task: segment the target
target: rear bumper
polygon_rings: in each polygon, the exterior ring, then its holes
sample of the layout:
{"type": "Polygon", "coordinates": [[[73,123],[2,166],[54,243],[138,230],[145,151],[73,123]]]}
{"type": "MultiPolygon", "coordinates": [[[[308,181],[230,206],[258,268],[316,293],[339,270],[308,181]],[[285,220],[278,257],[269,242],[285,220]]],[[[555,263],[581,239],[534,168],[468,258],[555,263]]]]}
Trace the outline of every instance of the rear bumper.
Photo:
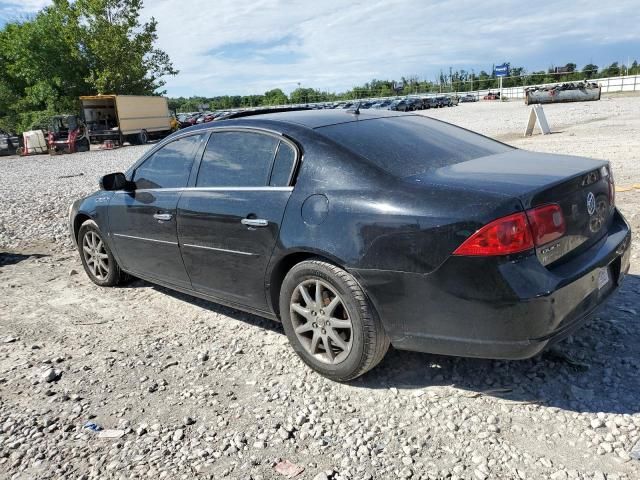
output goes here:
{"type": "Polygon", "coordinates": [[[561,340],[579,328],[600,305],[616,291],[630,267],[631,231],[623,217],[618,213],[607,236],[578,257],[558,267],[544,268],[535,255],[530,255],[519,259],[451,257],[433,273],[426,275],[388,271],[358,270],[354,272],[372,300],[395,348],[457,356],[503,359],[522,359],[534,356],[550,344],[561,340]],[[599,286],[603,276],[607,271],[609,282],[599,286]]]}

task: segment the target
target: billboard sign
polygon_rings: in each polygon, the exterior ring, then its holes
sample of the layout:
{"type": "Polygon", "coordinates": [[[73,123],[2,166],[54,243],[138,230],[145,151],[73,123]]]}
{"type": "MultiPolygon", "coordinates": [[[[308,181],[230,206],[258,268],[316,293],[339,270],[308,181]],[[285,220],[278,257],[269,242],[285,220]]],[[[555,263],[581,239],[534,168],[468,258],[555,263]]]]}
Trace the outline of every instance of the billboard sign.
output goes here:
{"type": "Polygon", "coordinates": [[[503,63],[505,64],[497,65],[494,68],[494,72],[497,77],[505,77],[509,76],[509,64],[507,63],[503,63]]]}

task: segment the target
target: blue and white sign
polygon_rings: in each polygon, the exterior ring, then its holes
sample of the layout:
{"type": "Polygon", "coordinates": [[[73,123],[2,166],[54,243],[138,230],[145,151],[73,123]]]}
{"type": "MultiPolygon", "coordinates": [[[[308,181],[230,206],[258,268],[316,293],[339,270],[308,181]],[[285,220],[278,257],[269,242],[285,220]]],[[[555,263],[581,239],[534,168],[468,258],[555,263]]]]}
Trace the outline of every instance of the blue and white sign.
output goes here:
{"type": "Polygon", "coordinates": [[[496,65],[494,69],[494,72],[497,77],[507,77],[509,74],[509,63],[505,63],[501,65],[496,65]]]}

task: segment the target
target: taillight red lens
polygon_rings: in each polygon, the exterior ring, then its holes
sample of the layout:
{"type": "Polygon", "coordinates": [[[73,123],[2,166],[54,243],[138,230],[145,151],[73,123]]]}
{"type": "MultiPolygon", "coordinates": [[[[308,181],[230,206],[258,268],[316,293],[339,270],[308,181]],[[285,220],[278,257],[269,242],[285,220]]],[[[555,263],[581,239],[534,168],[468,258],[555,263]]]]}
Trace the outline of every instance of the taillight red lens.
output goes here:
{"type": "Polygon", "coordinates": [[[527,211],[526,214],[530,224],[533,237],[534,245],[539,246],[544,245],[561,237],[566,233],[566,226],[564,216],[561,207],[556,204],[551,204],[532,209],[527,211]]]}
{"type": "Polygon", "coordinates": [[[528,223],[526,214],[523,211],[494,221],[483,227],[466,240],[454,253],[454,255],[467,256],[492,256],[513,254],[532,249],[534,245],[530,228],[528,223]]]}

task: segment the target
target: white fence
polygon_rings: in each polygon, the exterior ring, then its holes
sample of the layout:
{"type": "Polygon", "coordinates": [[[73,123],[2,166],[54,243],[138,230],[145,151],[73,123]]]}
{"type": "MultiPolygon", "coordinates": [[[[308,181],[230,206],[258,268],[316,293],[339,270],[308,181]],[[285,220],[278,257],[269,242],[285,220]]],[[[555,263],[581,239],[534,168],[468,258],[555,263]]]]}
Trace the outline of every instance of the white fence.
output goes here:
{"type": "Polygon", "coordinates": [[[626,76],[614,77],[597,80],[602,88],[602,93],[623,92],[636,91],[640,91],[640,75],[634,75],[630,76],[626,76]]]}
{"type": "MultiPolygon", "coordinates": [[[[628,76],[623,76],[592,80],[601,86],[603,93],[627,92],[640,91],[640,75],[632,75],[628,76]]],[[[536,85],[532,85],[525,87],[515,87],[503,88],[503,97],[511,99],[524,99],[524,89],[533,86],[548,86],[557,84],[559,82],[555,82],[550,84],[536,85]]],[[[495,88],[488,90],[482,90],[471,92],[459,92],[458,95],[464,95],[471,94],[476,96],[481,99],[490,92],[498,92],[499,88],[495,88]]]]}

